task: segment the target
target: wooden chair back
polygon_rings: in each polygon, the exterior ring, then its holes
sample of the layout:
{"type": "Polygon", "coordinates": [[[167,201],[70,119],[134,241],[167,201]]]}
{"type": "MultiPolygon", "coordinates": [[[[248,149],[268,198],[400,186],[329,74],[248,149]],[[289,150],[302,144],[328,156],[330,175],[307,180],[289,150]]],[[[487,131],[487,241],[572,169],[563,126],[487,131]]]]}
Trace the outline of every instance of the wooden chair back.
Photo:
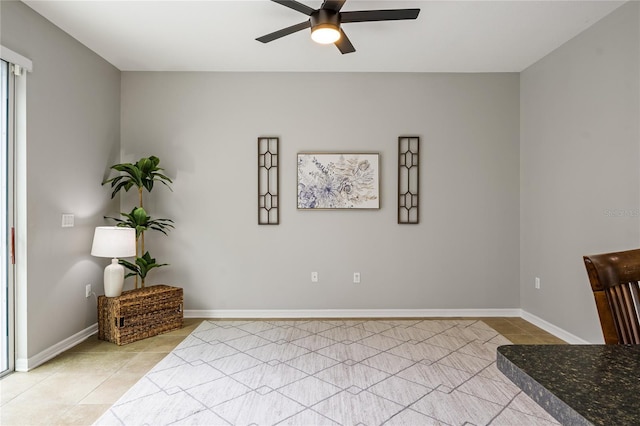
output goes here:
{"type": "Polygon", "coordinates": [[[592,255],[583,257],[593,293],[604,337],[605,343],[610,344],[640,344],[640,294],[638,281],[640,280],[640,249],[592,255]]]}

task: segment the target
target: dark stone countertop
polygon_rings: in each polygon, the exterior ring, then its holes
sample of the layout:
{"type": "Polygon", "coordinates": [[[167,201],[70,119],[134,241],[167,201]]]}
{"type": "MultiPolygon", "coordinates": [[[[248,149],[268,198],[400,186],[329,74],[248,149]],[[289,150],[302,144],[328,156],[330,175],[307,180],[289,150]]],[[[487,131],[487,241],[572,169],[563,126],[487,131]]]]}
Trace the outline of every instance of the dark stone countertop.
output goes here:
{"type": "Polygon", "coordinates": [[[640,345],[508,345],[497,348],[497,367],[528,395],[563,425],[640,425],[640,345]]]}

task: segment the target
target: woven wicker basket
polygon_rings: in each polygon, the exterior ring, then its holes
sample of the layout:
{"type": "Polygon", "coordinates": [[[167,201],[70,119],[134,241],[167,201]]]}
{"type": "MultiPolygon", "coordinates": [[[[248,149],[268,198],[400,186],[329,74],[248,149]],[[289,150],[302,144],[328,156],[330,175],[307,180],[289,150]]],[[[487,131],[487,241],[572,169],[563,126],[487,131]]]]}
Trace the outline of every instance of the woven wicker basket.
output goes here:
{"type": "Polygon", "coordinates": [[[115,297],[98,296],[98,309],[99,339],[122,345],[170,331],[180,329],[183,325],[183,289],[164,285],[158,285],[123,292],[121,296],[115,297]]]}

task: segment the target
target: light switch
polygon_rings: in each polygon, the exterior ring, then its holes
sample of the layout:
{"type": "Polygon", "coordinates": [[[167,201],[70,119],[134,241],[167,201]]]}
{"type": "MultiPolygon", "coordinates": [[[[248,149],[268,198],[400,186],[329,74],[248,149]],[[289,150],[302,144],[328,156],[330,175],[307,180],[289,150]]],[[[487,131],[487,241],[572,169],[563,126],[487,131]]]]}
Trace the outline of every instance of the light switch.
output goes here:
{"type": "Polygon", "coordinates": [[[74,215],[72,214],[62,214],[62,227],[74,227],[74,215]]]}

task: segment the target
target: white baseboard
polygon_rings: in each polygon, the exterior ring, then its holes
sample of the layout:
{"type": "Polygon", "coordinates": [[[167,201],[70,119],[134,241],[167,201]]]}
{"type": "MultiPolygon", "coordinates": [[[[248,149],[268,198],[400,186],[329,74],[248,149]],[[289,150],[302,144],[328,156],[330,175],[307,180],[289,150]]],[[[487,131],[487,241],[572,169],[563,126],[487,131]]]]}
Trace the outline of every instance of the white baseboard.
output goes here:
{"type": "Polygon", "coordinates": [[[528,312],[521,310],[521,317],[527,321],[535,325],[553,335],[571,344],[589,344],[591,343],[581,338],[570,333],[565,330],[550,323],[528,312]]]}
{"type": "Polygon", "coordinates": [[[21,372],[26,372],[42,364],[85,340],[98,331],[98,324],[96,323],[91,326],[50,347],[30,358],[17,358],[15,361],[15,370],[21,372]]]}
{"type": "Polygon", "coordinates": [[[227,319],[232,318],[248,318],[252,319],[265,318],[384,318],[435,317],[520,317],[521,310],[516,308],[506,309],[317,309],[285,310],[184,310],[185,318],[227,319]]]}

